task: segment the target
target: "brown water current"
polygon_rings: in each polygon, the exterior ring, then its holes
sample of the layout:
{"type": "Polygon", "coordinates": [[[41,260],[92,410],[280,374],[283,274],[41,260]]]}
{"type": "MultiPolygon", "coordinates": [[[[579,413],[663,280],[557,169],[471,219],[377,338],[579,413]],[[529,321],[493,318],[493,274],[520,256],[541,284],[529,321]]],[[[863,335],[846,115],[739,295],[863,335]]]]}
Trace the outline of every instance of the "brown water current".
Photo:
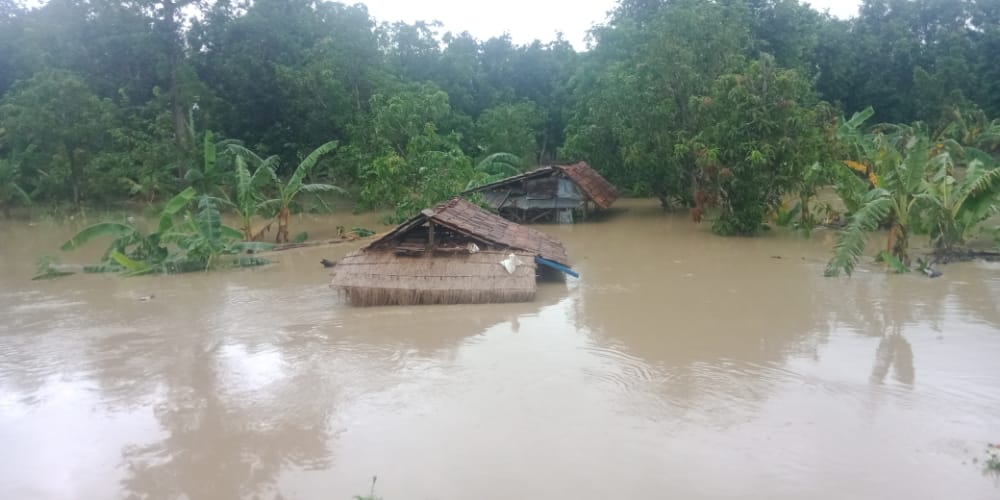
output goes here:
{"type": "MultiPolygon", "coordinates": [[[[477,498],[998,499],[1000,483],[981,466],[986,443],[1000,440],[1000,264],[949,264],[937,280],[914,274],[893,277],[867,262],[853,278],[826,279],[821,276],[834,235],[818,230],[810,240],[779,230],[756,239],[720,238],[682,216],[663,214],[653,201],[623,200],[605,218],[571,226],[536,226],[562,240],[582,278],[543,284],[535,302],[522,304],[365,308],[346,307],[330,288],[320,258],[337,259],[361,243],[281,251],[276,264],[259,269],[131,278],[80,274],[48,282],[29,282],[36,255],[61,254],[65,263],[89,263],[103,250],[100,246],[64,255],[57,248],[79,225],[0,221],[0,499],[346,499],[368,493],[372,476],[378,476],[375,492],[386,500],[477,498]]],[[[330,237],[336,225],[376,227],[372,217],[338,215],[294,219],[292,232],[307,229],[316,237],[330,237]]]]}

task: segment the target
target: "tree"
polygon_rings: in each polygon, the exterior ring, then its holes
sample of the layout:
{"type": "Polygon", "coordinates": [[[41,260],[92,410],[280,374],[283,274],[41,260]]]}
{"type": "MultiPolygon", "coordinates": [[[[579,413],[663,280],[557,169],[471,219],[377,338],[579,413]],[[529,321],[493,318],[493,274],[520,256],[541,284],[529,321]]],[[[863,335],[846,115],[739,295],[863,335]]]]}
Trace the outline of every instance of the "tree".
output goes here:
{"type": "Polygon", "coordinates": [[[609,24],[593,31],[598,44],[587,62],[582,64],[572,85],[576,104],[567,126],[566,143],[560,156],[586,160],[600,170],[614,183],[631,189],[638,194],[657,196],[666,207],[678,203],[689,204],[694,202],[695,151],[683,146],[697,133],[700,109],[690,98],[694,95],[708,95],[714,82],[722,75],[743,72],[750,40],[745,7],[740,3],[707,3],[691,0],[674,2],[625,2],[609,24]]]}
{"type": "Polygon", "coordinates": [[[537,163],[539,151],[537,137],[540,133],[544,120],[543,115],[530,100],[512,104],[503,104],[484,110],[476,122],[475,130],[478,153],[488,156],[495,153],[504,152],[520,157],[523,164],[537,163]]]}
{"type": "Polygon", "coordinates": [[[828,161],[829,140],[823,128],[831,121],[827,107],[818,103],[807,80],[794,70],[780,70],[769,55],[750,65],[745,73],[725,75],[718,79],[710,95],[692,98],[692,108],[700,110],[701,121],[696,125],[697,135],[689,142],[699,168],[695,176],[698,189],[716,201],[722,210],[713,225],[713,230],[723,235],[753,235],[759,231],[767,213],[779,207],[785,194],[801,188],[811,165],[828,161]]]}
{"type": "Polygon", "coordinates": [[[240,230],[243,235],[244,241],[259,241],[270,226],[270,223],[258,230],[253,229],[253,218],[268,206],[268,201],[263,191],[265,184],[274,178],[274,171],[279,160],[276,155],[263,159],[251,151],[240,146],[230,145],[230,149],[235,153],[236,159],[234,190],[233,199],[228,202],[236,211],[240,220],[240,230]],[[248,161],[253,163],[255,169],[251,173],[248,161]]]}
{"type": "Polygon", "coordinates": [[[287,243],[289,239],[289,224],[292,204],[300,193],[314,193],[334,191],[343,193],[344,189],[330,184],[314,183],[304,183],[306,179],[321,157],[333,151],[338,145],[337,141],[330,141],[320,146],[314,150],[301,161],[295,169],[287,182],[282,183],[272,170],[272,176],[277,193],[273,201],[277,208],[277,215],[278,227],[276,237],[276,243],[287,243]]]}
{"type": "Polygon", "coordinates": [[[88,180],[93,170],[93,158],[108,142],[107,130],[115,123],[114,107],[110,103],[97,97],[79,76],[63,71],[51,70],[36,74],[30,79],[20,83],[0,102],[0,122],[7,131],[4,140],[12,155],[21,159],[27,186],[49,200],[69,199],[78,206],[90,189],[88,180]]]}
{"type": "Polygon", "coordinates": [[[0,159],[0,209],[3,210],[5,217],[9,218],[12,206],[16,204],[26,205],[31,203],[31,199],[29,195],[20,185],[20,164],[12,159],[0,159]]]}
{"type": "Polygon", "coordinates": [[[360,173],[361,187],[358,202],[366,207],[394,206],[395,210],[394,220],[400,221],[461,191],[475,175],[471,161],[460,148],[458,134],[440,135],[438,127],[444,127],[455,118],[445,93],[430,85],[423,85],[411,88],[392,97],[377,95],[372,98],[371,143],[378,153],[372,161],[364,165],[360,173]]]}
{"type": "Polygon", "coordinates": [[[219,151],[228,152],[227,146],[236,145],[235,141],[227,140],[215,142],[213,132],[209,130],[204,133],[203,140],[201,166],[188,169],[184,176],[184,180],[188,182],[202,194],[214,194],[221,191],[225,185],[230,173],[221,168],[219,151]]]}
{"type": "Polygon", "coordinates": [[[478,163],[475,168],[475,177],[466,186],[466,190],[501,180],[508,177],[519,175],[522,171],[523,160],[517,156],[510,153],[499,152],[489,155],[478,163]]]}
{"type": "Polygon", "coordinates": [[[921,222],[927,229],[930,235],[932,244],[939,253],[950,252],[955,246],[966,242],[974,229],[989,217],[997,213],[996,203],[1000,192],[1000,169],[992,160],[988,166],[980,159],[975,159],[970,162],[962,176],[956,176],[950,155],[946,155],[938,164],[938,170],[925,184],[920,198],[924,208],[920,216],[921,222]]]}
{"type": "Polygon", "coordinates": [[[851,215],[847,226],[839,233],[833,256],[829,262],[825,272],[826,276],[836,276],[842,273],[851,274],[864,249],[868,234],[881,226],[888,226],[886,253],[904,266],[910,264],[909,241],[916,221],[924,205],[932,195],[928,191],[930,173],[950,168],[951,154],[934,150],[933,156],[929,139],[924,135],[910,136],[895,144],[885,135],[879,134],[873,137],[875,144],[874,155],[868,159],[878,180],[876,187],[867,193],[861,201],[860,207],[851,215]]]}

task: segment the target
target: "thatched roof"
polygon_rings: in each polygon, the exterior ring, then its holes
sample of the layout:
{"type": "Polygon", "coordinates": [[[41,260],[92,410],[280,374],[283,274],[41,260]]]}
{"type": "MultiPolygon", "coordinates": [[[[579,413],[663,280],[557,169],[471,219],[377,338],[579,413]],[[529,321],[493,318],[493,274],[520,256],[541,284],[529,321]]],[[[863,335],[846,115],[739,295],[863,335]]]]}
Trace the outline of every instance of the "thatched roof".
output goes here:
{"type": "Polygon", "coordinates": [[[362,306],[476,303],[526,302],[534,299],[536,288],[536,266],[533,255],[523,252],[515,252],[520,263],[511,274],[499,263],[512,252],[488,251],[432,257],[403,257],[387,251],[371,251],[359,250],[340,260],[334,269],[333,286],[343,291],[352,305],[362,306]]]}
{"type": "Polygon", "coordinates": [[[563,245],[542,232],[522,226],[490,213],[462,199],[454,198],[434,208],[426,210],[359,250],[340,260],[334,268],[332,286],[343,291],[352,304],[359,306],[512,302],[532,301],[536,290],[536,256],[563,264],[568,260],[563,245]],[[512,273],[501,263],[512,254],[519,260],[512,273]]]}
{"type": "Polygon", "coordinates": [[[571,179],[587,197],[591,199],[597,206],[604,209],[609,208],[618,197],[618,193],[614,187],[586,162],[582,161],[571,165],[555,165],[543,166],[531,171],[503,179],[468,190],[466,193],[483,192],[512,183],[534,178],[545,177],[560,173],[571,179]]]}
{"type": "Polygon", "coordinates": [[[423,226],[430,221],[494,249],[511,249],[524,251],[565,265],[569,261],[565,249],[560,242],[542,232],[504,219],[460,198],[452,199],[432,209],[427,209],[370,244],[368,248],[374,249],[387,247],[400,240],[408,233],[423,226]]]}

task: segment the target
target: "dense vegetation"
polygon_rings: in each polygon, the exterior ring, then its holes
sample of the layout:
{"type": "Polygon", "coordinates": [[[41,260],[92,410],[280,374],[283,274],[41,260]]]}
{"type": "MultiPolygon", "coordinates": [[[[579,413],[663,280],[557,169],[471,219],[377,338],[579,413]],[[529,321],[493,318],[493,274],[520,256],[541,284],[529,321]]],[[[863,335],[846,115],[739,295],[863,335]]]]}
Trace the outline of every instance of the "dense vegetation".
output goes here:
{"type": "Polygon", "coordinates": [[[993,210],[997,183],[992,172],[1000,140],[1000,77],[1000,4],[994,0],[864,0],[858,17],[843,21],[815,11],[797,0],[624,0],[591,34],[590,49],[580,53],[564,40],[515,46],[508,36],[479,41],[466,33],[442,33],[434,22],[379,24],[362,6],[306,0],[124,1],[53,0],[30,10],[14,0],[0,2],[0,208],[28,204],[89,204],[166,200],[192,186],[216,208],[240,213],[244,240],[259,239],[252,216],[276,217],[278,241],[288,241],[288,215],[298,192],[351,189],[360,208],[392,207],[399,218],[487,178],[550,161],[587,160],[622,189],[709,216],[720,234],[753,235],[770,215],[805,227],[854,213],[828,272],[851,271],[867,232],[885,226],[893,239],[886,252],[906,265],[908,235],[926,232],[939,249],[962,243],[993,210]],[[823,185],[836,185],[849,214],[836,214],[810,200],[823,185]],[[876,181],[866,182],[853,175],[844,161],[876,181]],[[872,108],[851,122],[842,118],[872,108]]]}

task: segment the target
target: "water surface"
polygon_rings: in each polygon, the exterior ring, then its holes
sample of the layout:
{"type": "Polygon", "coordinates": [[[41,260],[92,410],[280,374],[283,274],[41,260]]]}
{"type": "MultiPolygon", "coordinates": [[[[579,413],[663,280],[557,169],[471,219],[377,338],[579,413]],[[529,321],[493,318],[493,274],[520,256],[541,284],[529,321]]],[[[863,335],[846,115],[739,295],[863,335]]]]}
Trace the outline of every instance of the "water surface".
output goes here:
{"type": "MultiPolygon", "coordinates": [[[[372,475],[378,475],[376,493],[387,500],[454,498],[738,498],[765,499],[1000,498],[999,483],[978,464],[986,444],[1000,439],[1000,265],[979,263],[947,265],[943,277],[889,276],[870,264],[849,280],[821,277],[833,235],[819,230],[811,240],[779,231],[755,239],[719,238],[682,216],[664,215],[653,202],[625,200],[606,218],[572,226],[537,226],[564,241],[581,279],[542,285],[535,303],[520,304],[365,308],[347,308],[329,287],[320,258],[338,259],[361,243],[286,251],[275,265],[260,269],[135,278],[81,274],[50,282],[29,282],[36,255],[54,253],[76,226],[0,221],[0,499],[116,498],[187,499],[269,498],[334,499],[367,493],[372,475]]],[[[332,237],[335,225],[375,227],[371,217],[338,215],[295,220],[293,231],[307,229],[316,237],[332,237]]],[[[100,254],[99,245],[62,258],[80,264],[100,254]]]]}

